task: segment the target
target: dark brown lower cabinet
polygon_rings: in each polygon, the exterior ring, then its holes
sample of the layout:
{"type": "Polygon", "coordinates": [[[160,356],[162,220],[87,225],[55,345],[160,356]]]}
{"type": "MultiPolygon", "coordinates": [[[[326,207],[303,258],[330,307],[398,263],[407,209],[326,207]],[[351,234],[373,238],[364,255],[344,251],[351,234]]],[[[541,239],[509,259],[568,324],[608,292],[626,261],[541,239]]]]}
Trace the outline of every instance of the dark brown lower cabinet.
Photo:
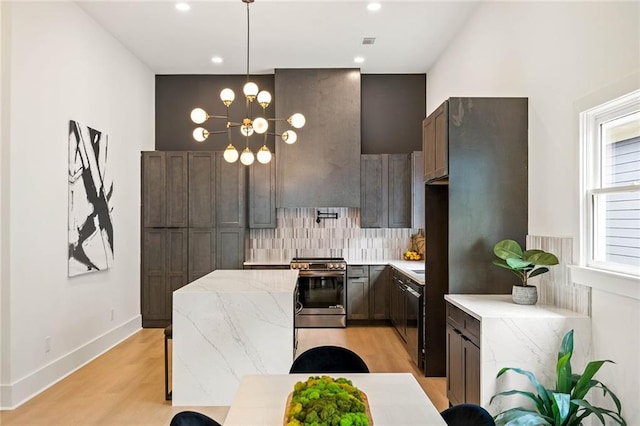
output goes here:
{"type": "Polygon", "coordinates": [[[188,250],[188,237],[187,228],[144,228],[143,235],[142,296],[141,294],[143,327],[165,327],[171,322],[172,292],[186,284],[188,276],[187,254],[188,250]]]}
{"type": "Polygon", "coordinates": [[[385,265],[348,265],[347,272],[347,320],[389,320],[389,286],[390,268],[385,265]]]}
{"type": "Polygon", "coordinates": [[[480,404],[480,321],[472,317],[453,305],[447,303],[446,347],[447,351],[446,367],[447,381],[447,397],[452,405],[464,403],[480,404]]]}
{"type": "Polygon", "coordinates": [[[371,265],[369,268],[369,303],[370,301],[369,311],[370,319],[379,320],[389,320],[389,293],[390,267],[383,265],[371,265]]]}

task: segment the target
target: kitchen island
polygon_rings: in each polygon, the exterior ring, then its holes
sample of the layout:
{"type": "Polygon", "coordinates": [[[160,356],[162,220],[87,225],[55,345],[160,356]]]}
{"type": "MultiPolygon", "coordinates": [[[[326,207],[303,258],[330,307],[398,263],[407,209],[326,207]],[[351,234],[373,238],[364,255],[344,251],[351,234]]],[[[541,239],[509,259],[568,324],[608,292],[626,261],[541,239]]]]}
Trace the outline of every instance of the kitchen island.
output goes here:
{"type": "Polygon", "coordinates": [[[294,357],[294,302],[298,271],[292,270],[217,270],[173,292],[173,346],[172,403],[176,406],[225,406],[231,404],[242,377],[249,374],[287,374],[294,357]]]}

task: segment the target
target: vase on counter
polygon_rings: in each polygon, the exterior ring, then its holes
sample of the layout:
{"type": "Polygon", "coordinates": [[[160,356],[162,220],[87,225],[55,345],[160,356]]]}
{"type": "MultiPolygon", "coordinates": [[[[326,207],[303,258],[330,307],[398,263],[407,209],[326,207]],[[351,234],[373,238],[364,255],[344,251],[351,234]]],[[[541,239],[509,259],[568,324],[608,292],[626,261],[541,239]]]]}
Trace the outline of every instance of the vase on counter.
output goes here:
{"type": "Polygon", "coordinates": [[[527,305],[535,305],[538,299],[537,287],[532,285],[520,286],[522,285],[513,285],[512,290],[512,299],[516,304],[527,305]]]}

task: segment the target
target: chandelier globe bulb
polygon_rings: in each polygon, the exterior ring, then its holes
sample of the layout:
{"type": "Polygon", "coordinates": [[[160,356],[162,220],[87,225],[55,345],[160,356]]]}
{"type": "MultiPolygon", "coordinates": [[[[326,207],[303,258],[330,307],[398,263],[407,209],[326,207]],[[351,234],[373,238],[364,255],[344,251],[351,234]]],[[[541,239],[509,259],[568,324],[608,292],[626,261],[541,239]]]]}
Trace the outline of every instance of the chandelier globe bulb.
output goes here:
{"type": "Polygon", "coordinates": [[[258,117],[253,120],[253,129],[256,133],[260,134],[264,134],[268,129],[269,125],[268,122],[265,118],[261,117],[258,117]]]}
{"type": "Polygon", "coordinates": [[[239,158],[239,154],[236,148],[231,144],[229,144],[225,150],[223,156],[224,159],[229,163],[235,163],[238,159],[239,158]]]}
{"type": "Polygon", "coordinates": [[[243,87],[243,92],[246,97],[251,101],[256,98],[257,95],[259,91],[259,89],[256,83],[252,82],[247,82],[243,87]]]}
{"type": "Polygon", "coordinates": [[[200,108],[196,108],[191,111],[190,117],[192,121],[196,124],[201,124],[205,122],[208,118],[208,114],[207,113],[204,109],[200,108]]]}
{"type": "Polygon", "coordinates": [[[220,98],[224,105],[228,107],[233,102],[235,98],[235,94],[233,90],[229,88],[224,88],[220,93],[220,98]]]}
{"type": "Polygon", "coordinates": [[[303,114],[299,113],[295,113],[287,120],[292,127],[297,128],[301,128],[305,125],[306,121],[306,120],[303,114]]]}
{"type": "Polygon", "coordinates": [[[263,109],[267,108],[271,102],[272,98],[270,92],[269,92],[265,90],[261,90],[257,95],[257,100],[260,105],[263,109]]]}
{"type": "Polygon", "coordinates": [[[266,145],[263,145],[258,152],[256,156],[258,161],[262,164],[266,164],[270,162],[272,158],[272,155],[269,149],[266,145]]]}
{"type": "Polygon", "coordinates": [[[252,136],[254,132],[254,128],[252,124],[244,124],[240,126],[240,131],[243,136],[248,137],[252,136]]]}
{"type": "Polygon", "coordinates": [[[286,130],[288,131],[283,132],[281,136],[281,138],[284,142],[288,144],[292,144],[296,142],[297,140],[297,135],[295,131],[291,130],[286,130]]]}
{"type": "Polygon", "coordinates": [[[242,152],[241,156],[240,154],[240,159],[241,163],[247,166],[251,165],[254,161],[255,158],[253,152],[248,148],[250,147],[246,147],[242,152]]]}
{"type": "Polygon", "coordinates": [[[209,132],[205,129],[201,127],[197,127],[193,132],[192,134],[194,139],[198,142],[203,142],[208,138],[209,134],[209,132]]]}

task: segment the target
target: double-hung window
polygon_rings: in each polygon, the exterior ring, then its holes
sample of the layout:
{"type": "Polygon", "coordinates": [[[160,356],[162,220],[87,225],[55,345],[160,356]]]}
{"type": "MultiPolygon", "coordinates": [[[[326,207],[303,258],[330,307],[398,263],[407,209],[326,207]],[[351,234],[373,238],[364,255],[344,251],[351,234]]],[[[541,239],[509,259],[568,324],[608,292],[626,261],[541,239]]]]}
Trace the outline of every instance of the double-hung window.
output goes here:
{"type": "Polygon", "coordinates": [[[584,201],[583,251],[587,266],[602,269],[640,276],[640,89],[615,100],[603,104],[581,114],[581,135],[583,151],[582,162],[584,201]]]}

